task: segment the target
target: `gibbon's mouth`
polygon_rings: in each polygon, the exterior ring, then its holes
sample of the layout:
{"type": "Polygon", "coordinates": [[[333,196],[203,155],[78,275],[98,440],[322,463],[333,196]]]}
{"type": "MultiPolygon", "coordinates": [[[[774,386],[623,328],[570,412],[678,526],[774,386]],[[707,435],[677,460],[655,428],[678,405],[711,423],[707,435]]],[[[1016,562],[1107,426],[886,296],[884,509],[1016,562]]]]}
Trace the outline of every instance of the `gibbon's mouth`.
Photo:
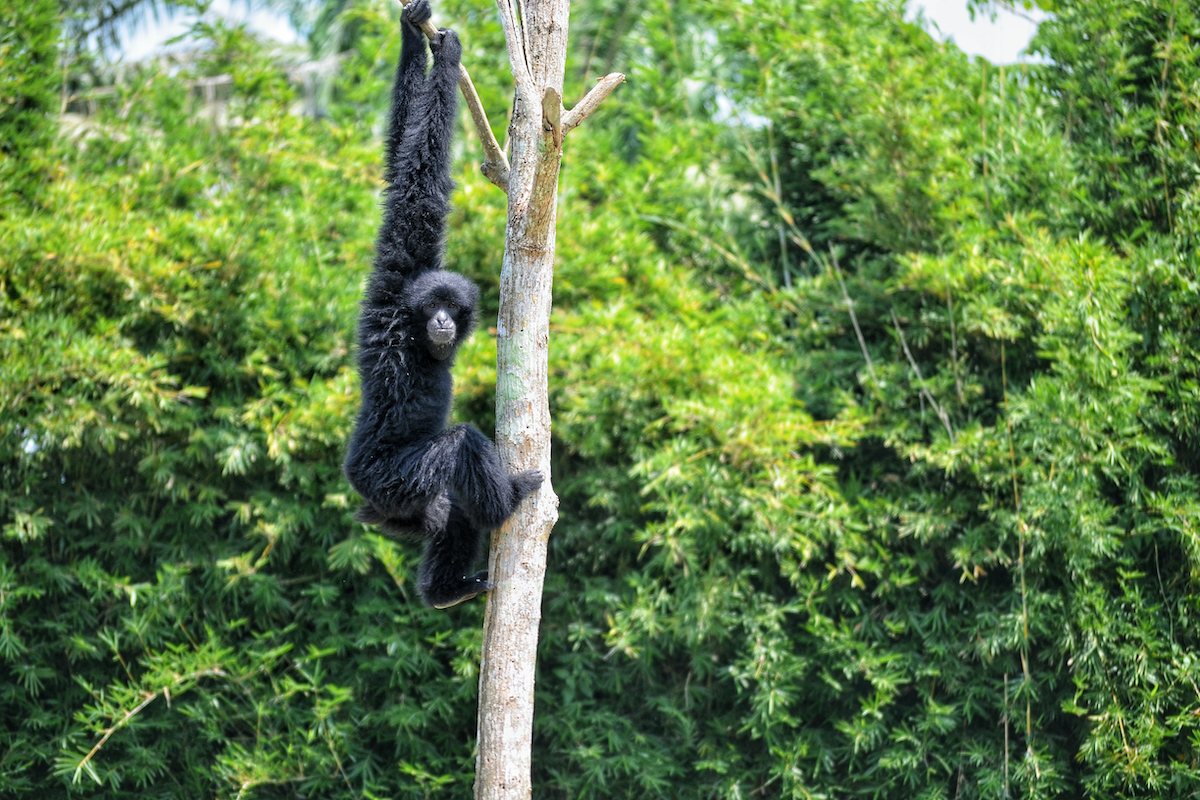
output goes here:
{"type": "Polygon", "coordinates": [[[455,335],[455,328],[449,328],[431,327],[428,332],[429,337],[431,342],[437,345],[444,346],[452,343],[455,335]]]}

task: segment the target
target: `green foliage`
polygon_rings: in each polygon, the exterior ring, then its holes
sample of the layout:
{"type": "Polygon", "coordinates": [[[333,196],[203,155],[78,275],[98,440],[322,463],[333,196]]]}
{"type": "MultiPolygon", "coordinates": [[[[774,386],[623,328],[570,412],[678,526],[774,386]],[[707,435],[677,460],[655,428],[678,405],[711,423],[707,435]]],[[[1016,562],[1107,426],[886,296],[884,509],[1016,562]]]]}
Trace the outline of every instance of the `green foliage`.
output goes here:
{"type": "MultiPolygon", "coordinates": [[[[1057,3],[1037,42],[1052,64],[999,68],[935,42],[892,3],[856,0],[575,4],[566,94],[578,98],[599,73],[621,69],[630,80],[568,140],[562,179],[551,359],[555,487],[562,501],[544,599],[535,732],[535,792],[548,797],[1180,798],[1200,792],[1197,636],[1200,296],[1194,245],[1194,2],[1057,3]]],[[[185,74],[138,73],[74,138],[44,139],[44,168],[19,179],[6,213],[0,227],[0,590],[0,784],[15,797],[468,797],[471,788],[481,602],[438,613],[419,607],[409,581],[418,550],[354,525],[339,459],[356,407],[352,331],[377,219],[378,125],[398,42],[394,5],[329,5],[346,54],[321,120],[302,118],[284,73],[242,30],[197,26],[207,57],[185,74]],[[228,72],[236,84],[228,106],[209,110],[185,88],[189,78],[228,72]]],[[[463,131],[447,263],[483,283],[485,316],[495,311],[505,201],[478,173],[474,133],[463,131]]],[[[500,132],[509,91],[498,24],[485,0],[439,5],[438,21],[463,31],[470,69],[500,132]]],[[[495,348],[485,326],[457,363],[458,417],[491,427],[495,348]]],[[[51,95],[53,75],[18,75],[51,95]]]]}
{"type": "Polygon", "coordinates": [[[53,120],[50,115],[56,108],[56,63],[59,23],[54,0],[33,0],[9,5],[0,10],[0,220],[7,216],[10,203],[37,201],[47,166],[43,153],[53,133],[53,120]]]}
{"type": "Polygon", "coordinates": [[[1053,107],[1066,135],[1076,143],[1080,172],[1087,191],[1079,195],[1079,211],[1090,228],[1114,238],[1138,237],[1147,231],[1169,232],[1182,214],[1180,229],[1193,230],[1197,180],[1194,133],[1200,117],[1200,66],[1197,50],[1200,33],[1200,7],[1193,3],[1155,0],[1133,3],[1090,0],[1086,2],[1062,2],[1034,40],[1033,47],[1053,60],[1041,69],[1043,89],[1054,97],[1053,107]]]}
{"type": "MultiPolygon", "coordinates": [[[[725,303],[716,317],[705,301],[660,312],[642,288],[554,340],[572,351],[555,425],[568,450],[584,458],[629,452],[633,469],[590,481],[588,511],[568,505],[554,542],[551,590],[561,586],[576,618],[557,648],[549,612],[545,669],[567,648],[628,659],[628,667],[557,669],[561,693],[542,679],[545,781],[566,795],[987,797],[1178,797],[1197,791],[1194,607],[1194,392],[1188,380],[1195,303],[1187,225],[1143,253],[1111,249],[1080,225],[1080,204],[1102,202],[1087,188],[1092,152],[1066,129],[1042,69],[999,69],[936,45],[885,5],[827,2],[798,9],[788,3],[715,7],[695,28],[719,30],[723,88],[738,101],[745,124],[720,140],[745,159],[733,173],[714,177],[702,150],[689,159],[686,135],[677,136],[672,169],[699,164],[691,185],[671,186],[672,208],[650,195],[637,201],[667,259],[700,269],[725,303]],[[789,365],[807,417],[769,365],[789,365]],[[617,478],[636,482],[636,504],[612,496],[617,478]],[[584,344],[609,327],[622,348],[584,344]],[[650,327],[623,308],[636,302],[650,327]]],[[[624,173],[650,187],[661,159],[644,152],[624,173]]]]}
{"type": "MultiPolygon", "coordinates": [[[[4,663],[2,779],[8,792],[38,796],[343,796],[349,789],[398,796],[402,762],[427,770],[431,750],[417,737],[376,734],[437,725],[456,743],[470,742],[480,607],[436,615],[405,599],[411,553],[353,526],[339,461],[357,401],[350,340],[377,219],[377,150],[369,130],[308,121],[289,113],[295,99],[278,69],[242,32],[205,27],[211,58],[178,78],[148,72],[126,86],[79,140],[56,143],[56,174],[40,210],[12,216],[0,232],[4,258],[0,318],[0,515],[5,533],[0,565],[0,656],[4,663]],[[183,82],[231,65],[236,89],[219,131],[183,82]]],[[[470,748],[457,747],[453,771],[469,775],[470,748]]]]}
{"type": "MultiPolygon", "coordinates": [[[[788,795],[1177,797],[1200,788],[1192,747],[1196,643],[1184,621],[1193,613],[1194,544],[1188,524],[1196,484],[1189,426],[1176,424],[1195,402],[1175,366],[1190,340],[1190,226],[1181,223],[1142,252],[1110,249],[1091,233],[1130,235],[1138,226],[1111,227],[1112,175],[1143,229],[1170,229],[1170,215],[1153,220],[1155,184],[1144,165],[1165,138],[1091,138],[1064,119],[1060,75],[1083,76],[1097,54],[1088,33],[1103,27],[1113,47],[1134,48],[1150,34],[1169,40],[1171,19],[1185,21],[1191,11],[1141,4],[1123,17],[1082,3],[1039,34],[1057,64],[1013,74],[932,46],[881,4],[817,3],[813,24],[798,35],[784,4],[743,6],[716,18],[747,58],[731,87],[770,122],[746,133],[747,172],[761,199],[761,221],[745,248],[774,258],[776,281],[786,280],[788,262],[775,245],[782,240],[809,271],[777,302],[793,319],[797,383],[810,409],[831,420],[851,412],[868,421],[852,447],[826,453],[851,522],[864,532],[841,584],[838,561],[827,555],[791,581],[806,602],[793,630],[773,637],[772,660],[794,659],[789,694],[771,695],[772,681],[746,684],[768,706],[788,700],[761,730],[774,755],[759,766],[761,784],[776,780],[788,795]],[[1100,148],[1129,166],[1114,170],[1096,163],[1100,148]]],[[[1071,84],[1097,111],[1117,101],[1097,81],[1071,84]]],[[[1187,79],[1157,95],[1159,109],[1189,108],[1187,79]]],[[[1170,150],[1179,180],[1187,180],[1195,163],[1191,145],[1170,150]]]]}

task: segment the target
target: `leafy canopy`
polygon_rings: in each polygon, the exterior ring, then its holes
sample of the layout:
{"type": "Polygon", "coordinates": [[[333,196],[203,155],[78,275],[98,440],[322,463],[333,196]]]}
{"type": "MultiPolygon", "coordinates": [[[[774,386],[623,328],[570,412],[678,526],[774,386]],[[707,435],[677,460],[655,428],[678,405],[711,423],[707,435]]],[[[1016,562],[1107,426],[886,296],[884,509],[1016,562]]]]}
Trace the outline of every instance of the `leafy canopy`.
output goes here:
{"type": "MultiPolygon", "coordinates": [[[[999,68],[938,43],[883,0],[649,3],[576,3],[566,95],[577,98],[598,74],[620,68],[630,79],[569,142],[562,180],[551,360],[556,488],[562,499],[544,602],[535,734],[537,793],[552,797],[1181,798],[1197,791],[1197,448],[1200,293],[1194,249],[1197,4],[1164,0],[1055,2],[1034,43],[1047,64],[999,68]]],[[[394,7],[368,1],[336,7],[342,65],[327,94],[304,97],[269,48],[224,25],[196,26],[203,57],[179,73],[134,69],[82,124],[58,135],[55,6],[25,3],[1,29],[0,111],[0,527],[0,784],[16,797],[465,797],[470,795],[481,603],[432,613],[410,591],[416,549],[355,525],[339,462],[356,406],[352,332],[378,214],[378,132],[398,40],[394,7]],[[209,107],[188,82],[226,73],[234,84],[229,102],[209,107]]],[[[494,314],[505,200],[477,174],[474,133],[463,127],[447,262],[480,282],[494,314]]],[[[501,133],[509,91],[500,30],[483,0],[441,4],[438,21],[462,30],[475,79],[501,133]]],[[[458,361],[456,416],[489,427],[495,346],[484,329],[458,361]]]]}

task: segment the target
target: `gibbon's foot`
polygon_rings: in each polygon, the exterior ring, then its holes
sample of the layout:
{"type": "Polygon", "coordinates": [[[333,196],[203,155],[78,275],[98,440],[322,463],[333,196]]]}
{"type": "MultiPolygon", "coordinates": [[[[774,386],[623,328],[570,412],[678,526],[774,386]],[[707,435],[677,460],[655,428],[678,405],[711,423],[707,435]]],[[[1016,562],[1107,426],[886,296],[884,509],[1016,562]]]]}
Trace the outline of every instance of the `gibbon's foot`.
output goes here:
{"type": "MultiPolygon", "coordinates": [[[[494,530],[500,527],[513,516],[517,507],[524,498],[538,489],[544,481],[540,471],[535,469],[508,475],[510,495],[504,498],[498,498],[489,505],[481,507],[477,505],[469,508],[472,523],[479,528],[485,530],[494,530]]],[[[499,488],[503,492],[503,483],[499,488]]]]}
{"type": "Polygon", "coordinates": [[[486,569],[464,579],[463,583],[462,594],[457,596],[447,595],[426,598],[429,605],[438,609],[444,609],[449,608],[474,598],[494,588],[494,585],[487,580],[488,574],[486,569]]]}
{"type": "Polygon", "coordinates": [[[512,485],[515,498],[519,502],[520,500],[538,490],[545,480],[539,470],[533,469],[521,472],[512,476],[512,485]]]}
{"type": "Polygon", "coordinates": [[[402,17],[414,26],[418,28],[431,18],[432,14],[430,0],[414,0],[410,4],[405,7],[402,12],[402,17]]]}
{"type": "Polygon", "coordinates": [[[363,503],[356,512],[354,518],[355,522],[371,525],[378,525],[386,522],[386,517],[376,509],[368,503],[363,503]]]}

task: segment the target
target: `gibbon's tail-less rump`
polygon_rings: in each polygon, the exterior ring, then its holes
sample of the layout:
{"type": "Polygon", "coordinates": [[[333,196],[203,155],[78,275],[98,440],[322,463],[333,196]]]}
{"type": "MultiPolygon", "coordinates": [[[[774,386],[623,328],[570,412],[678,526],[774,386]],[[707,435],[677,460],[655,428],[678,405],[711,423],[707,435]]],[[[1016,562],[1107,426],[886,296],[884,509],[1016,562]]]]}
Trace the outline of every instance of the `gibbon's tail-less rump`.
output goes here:
{"type": "Polygon", "coordinates": [[[431,17],[429,0],[415,0],[401,12],[402,46],[392,97],[390,125],[384,148],[385,180],[383,221],[378,235],[374,265],[361,309],[358,336],[362,405],[344,464],[345,475],[365,501],[356,518],[392,534],[420,537],[426,542],[417,585],[425,603],[442,609],[490,589],[486,571],[472,574],[485,531],[502,525],[522,499],[542,485],[542,475],[534,470],[511,475],[502,468],[494,444],[472,425],[445,426],[452,400],[451,366],[456,349],[475,328],[478,288],[466,277],[441,270],[442,243],[451,190],[449,146],[455,119],[461,45],[454,31],[442,29],[429,45],[434,59],[430,69],[419,26],[431,17]]]}

